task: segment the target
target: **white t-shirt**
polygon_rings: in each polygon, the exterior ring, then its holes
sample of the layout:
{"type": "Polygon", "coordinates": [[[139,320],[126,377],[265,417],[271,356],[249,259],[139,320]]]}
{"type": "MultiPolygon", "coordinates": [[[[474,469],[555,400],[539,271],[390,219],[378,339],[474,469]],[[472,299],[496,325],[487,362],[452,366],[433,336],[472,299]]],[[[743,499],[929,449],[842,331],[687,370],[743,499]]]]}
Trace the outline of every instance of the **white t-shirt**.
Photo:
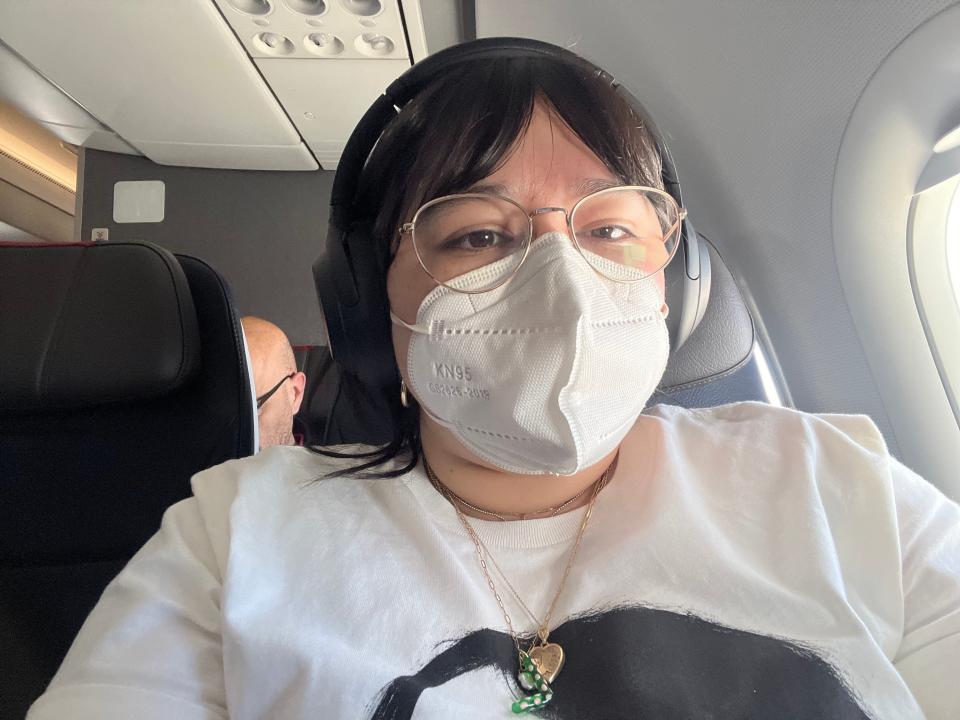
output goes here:
{"type": "MultiPolygon", "coordinates": [[[[704,410],[654,407],[624,441],[618,470],[599,496],[581,548],[556,609],[550,637],[566,651],[566,664],[552,685],[556,695],[539,714],[557,719],[653,718],[960,718],[960,507],[889,456],[878,430],[865,416],[817,416],[752,402],[704,410]]],[[[433,489],[420,468],[396,479],[320,478],[338,462],[289,446],[221,465],[193,477],[193,497],[168,508],[159,531],[106,589],[45,694],[32,706],[29,719],[292,719],[509,718],[511,702],[521,695],[515,679],[517,657],[502,614],[481,572],[476,552],[451,506],[433,489]]],[[[543,614],[558,585],[584,508],[545,520],[471,522],[532,613],[543,614]]],[[[518,632],[536,628],[494,570],[494,580],[518,632]]]]}

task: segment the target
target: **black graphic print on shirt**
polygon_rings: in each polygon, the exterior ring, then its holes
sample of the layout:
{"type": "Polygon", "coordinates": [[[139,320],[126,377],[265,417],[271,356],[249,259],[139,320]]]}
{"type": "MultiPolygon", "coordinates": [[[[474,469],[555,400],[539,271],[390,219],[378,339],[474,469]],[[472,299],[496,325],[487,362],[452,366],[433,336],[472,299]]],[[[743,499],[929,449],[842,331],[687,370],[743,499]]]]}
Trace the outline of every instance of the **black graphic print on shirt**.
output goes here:
{"type": "MultiPolygon", "coordinates": [[[[698,718],[740,718],[750,720],[828,718],[835,720],[868,720],[866,715],[834,668],[812,651],[778,638],[727,628],[695,616],[642,607],[621,607],[572,618],[552,631],[549,639],[561,645],[567,654],[564,668],[553,684],[554,700],[533,716],[555,720],[656,718],[660,720],[688,720],[698,718]]],[[[518,666],[513,640],[505,633],[483,628],[470,633],[445,648],[414,675],[395,678],[380,694],[369,720],[406,720],[411,719],[422,692],[481,668],[494,667],[512,681],[518,666]]]]}

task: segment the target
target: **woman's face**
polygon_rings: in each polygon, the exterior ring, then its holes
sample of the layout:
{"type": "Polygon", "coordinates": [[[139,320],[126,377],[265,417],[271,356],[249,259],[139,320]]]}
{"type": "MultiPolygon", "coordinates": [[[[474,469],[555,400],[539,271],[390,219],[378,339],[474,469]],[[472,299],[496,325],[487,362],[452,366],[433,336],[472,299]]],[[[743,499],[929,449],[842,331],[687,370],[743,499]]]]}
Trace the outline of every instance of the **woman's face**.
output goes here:
{"type": "MultiPolygon", "coordinates": [[[[588,188],[592,181],[618,181],[595,155],[559,120],[555,118],[541,105],[536,104],[527,132],[502,167],[479,183],[483,185],[498,185],[506,189],[501,193],[518,202],[529,211],[545,207],[563,207],[569,211],[577,201],[590,192],[588,188]]],[[[437,285],[418,262],[409,233],[403,235],[388,273],[387,290],[392,311],[405,322],[414,324],[420,304],[437,285]]],[[[392,331],[396,358],[403,378],[409,387],[410,381],[406,374],[406,363],[411,331],[394,323],[392,331]]],[[[569,233],[563,213],[546,213],[534,219],[534,237],[553,231],[569,233]]],[[[664,281],[661,270],[655,278],[662,292],[664,281]]]]}

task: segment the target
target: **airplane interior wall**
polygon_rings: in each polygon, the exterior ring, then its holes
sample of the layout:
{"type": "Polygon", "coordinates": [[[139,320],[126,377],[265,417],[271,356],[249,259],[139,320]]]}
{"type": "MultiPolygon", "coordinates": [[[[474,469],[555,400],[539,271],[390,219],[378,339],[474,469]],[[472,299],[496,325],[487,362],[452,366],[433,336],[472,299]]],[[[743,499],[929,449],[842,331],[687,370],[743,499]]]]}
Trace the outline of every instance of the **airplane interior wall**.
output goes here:
{"type": "Polygon", "coordinates": [[[149,241],[175,252],[189,253],[210,263],[230,284],[239,313],[259,316],[278,324],[288,335],[292,344],[322,344],[321,320],[310,266],[319,255],[327,225],[329,198],[334,172],[295,172],[242,171],[160,166],[145,158],[86,149],[82,166],[81,194],[80,240],[91,240],[94,228],[108,228],[110,242],[129,240],[149,241]],[[133,180],[159,180],[165,183],[164,220],[152,223],[115,223],[113,217],[114,183],[133,180]]]}
{"type": "MultiPolygon", "coordinates": [[[[73,215],[23,190],[15,185],[0,179],[0,222],[7,224],[36,240],[55,242],[70,242],[72,234],[74,221],[73,215]]],[[[0,241],[4,240],[4,235],[0,233],[0,241]]]]}

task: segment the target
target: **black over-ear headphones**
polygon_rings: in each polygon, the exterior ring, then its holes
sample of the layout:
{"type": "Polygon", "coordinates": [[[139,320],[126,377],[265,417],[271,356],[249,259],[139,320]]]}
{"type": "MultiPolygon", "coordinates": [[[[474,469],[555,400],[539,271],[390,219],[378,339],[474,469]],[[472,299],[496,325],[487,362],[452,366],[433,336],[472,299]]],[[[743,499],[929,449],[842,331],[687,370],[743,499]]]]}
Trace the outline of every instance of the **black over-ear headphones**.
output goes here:
{"type": "MultiPolygon", "coordinates": [[[[512,57],[546,57],[577,66],[609,82],[630,104],[650,132],[661,155],[664,187],[682,207],[681,190],[671,152],[646,110],[634,96],[606,72],[568,50],[544,42],[520,38],[486,38],[450,47],[422,60],[395,80],[364,114],[346,144],[333,183],[328,231],[323,253],[314,265],[313,270],[331,354],[343,371],[353,374],[370,387],[382,387],[399,382],[392,344],[382,258],[371,250],[375,246],[371,231],[374,209],[357,206],[357,192],[363,167],[380,136],[405,105],[433,81],[460,63],[512,57]]],[[[698,237],[688,216],[683,225],[678,256],[667,266],[667,302],[671,310],[668,320],[672,350],[683,344],[703,317],[710,291],[710,263],[706,244],[698,237]]]]}

